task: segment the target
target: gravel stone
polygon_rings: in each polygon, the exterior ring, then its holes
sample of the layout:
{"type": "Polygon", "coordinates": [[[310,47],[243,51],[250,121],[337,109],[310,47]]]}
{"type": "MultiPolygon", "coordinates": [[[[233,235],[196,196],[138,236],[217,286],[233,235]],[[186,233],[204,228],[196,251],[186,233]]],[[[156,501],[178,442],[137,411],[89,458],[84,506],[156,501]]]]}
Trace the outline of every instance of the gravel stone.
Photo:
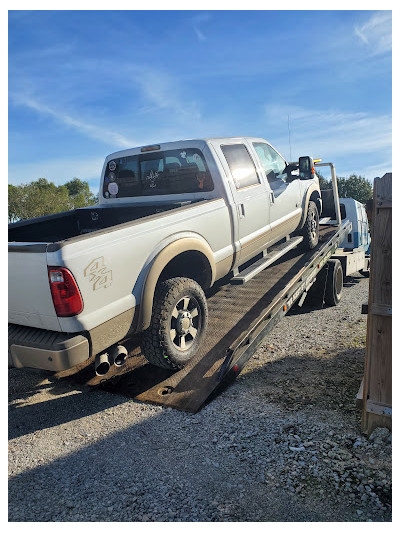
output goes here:
{"type": "Polygon", "coordinates": [[[295,308],[275,327],[235,382],[196,415],[142,403],[99,390],[54,382],[50,373],[27,369],[9,369],[9,522],[297,522],[358,521],[391,522],[391,432],[377,428],[368,440],[360,434],[361,413],[355,407],[355,399],[363,374],[366,316],[361,315],[361,302],[368,300],[368,280],[358,275],[346,281],[340,306],[316,310],[309,307],[295,308]]]}

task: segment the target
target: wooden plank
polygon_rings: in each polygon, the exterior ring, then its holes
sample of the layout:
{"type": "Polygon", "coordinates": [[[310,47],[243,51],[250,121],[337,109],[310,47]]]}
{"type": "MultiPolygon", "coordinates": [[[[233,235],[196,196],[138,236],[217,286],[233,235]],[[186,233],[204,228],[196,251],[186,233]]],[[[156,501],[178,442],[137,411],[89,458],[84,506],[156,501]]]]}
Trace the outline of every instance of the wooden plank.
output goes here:
{"type": "Polygon", "coordinates": [[[367,412],[376,414],[388,416],[392,416],[392,407],[384,404],[373,402],[371,400],[367,400],[367,412]]]}
{"type": "Polygon", "coordinates": [[[377,203],[377,208],[382,209],[391,209],[392,207],[392,201],[390,200],[379,200],[377,203]]]}
{"type": "Polygon", "coordinates": [[[391,417],[387,415],[392,404],[392,363],[391,359],[392,347],[392,319],[391,315],[392,301],[392,210],[387,208],[392,200],[392,174],[385,174],[384,178],[376,178],[374,182],[374,193],[372,213],[373,224],[371,248],[371,262],[368,309],[366,355],[364,379],[362,428],[365,433],[370,434],[376,426],[391,427],[391,417]],[[367,407],[373,405],[386,406],[385,414],[378,409],[373,412],[367,407]]]}
{"type": "Polygon", "coordinates": [[[392,307],[390,306],[379,304],[372,304],[371,314],[379,316],[392,316],[392,307]]]}

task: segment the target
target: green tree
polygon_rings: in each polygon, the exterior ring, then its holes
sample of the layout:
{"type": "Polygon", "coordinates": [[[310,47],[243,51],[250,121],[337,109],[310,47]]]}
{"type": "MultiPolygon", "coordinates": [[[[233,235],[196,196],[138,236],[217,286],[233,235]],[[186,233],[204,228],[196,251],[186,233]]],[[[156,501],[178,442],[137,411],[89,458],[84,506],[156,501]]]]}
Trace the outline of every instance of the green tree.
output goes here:
{"type": "Polygon", "coordinates": [[[18,214],[20,202],[21,190],[19,187],[9,184],[8,187],[8,216],[9,222],[16,222],[19,218],[18,214]]]}
{"type": "MultiPolygon", "coordinates": [[[[342,177],[337,177],[337,181],[339,197],[344,198],[350,196],[346,196],[346,178],[342,177]]],[[[333,182],[330,182],[330,187],[332,187],[331,183],[333,182]]]]}
{"type": "MultiPolygon", "coordinates": [[[[373,197],[373,188],[371,182],[362,176],[358,176],[353,174],[348,177],[337,177],[337,180],[339,197],[344,198],[352,198],[364,204],[373,197]]],[[[321,190],[330,189],[332,188],[332,182],[327,180],[317,172],[321,190]]]]}
{"type": "Polygon", "coordinates": [[[358,201],[364,204],[373,197],[373,188],[371,182],[365,178],[361,176],[357,176],[356,174],[352,174],[345,181],[343,187],[343,193],[342,197],[349,198],[353,198],[358,201]]]}
{"type": "Polygon", "coordinates": [[[331,188],[331,182],[329,181],[317,171],[316,170],[316,174],[318,178],[320,187],[321,190],[325,190],[331,188]]]}
{"type": "Polygon", "coordinates": [[[41,178],[28,184],[22,184],[17,186],[9,185],[9,200],[8,217],[10,222],[14,222],[18,220],[23,220],[57,213],[89,205],[95,204],[95,197],[90,191],[88,183],[80,180],[71,180],[68,184],[57,186],[53,183],[43,178],[41,178]]]}
{"type": "Polygon", "coordinates": [[[88,182],[75,178],[65,184],[68,190],[69,197],[72,204],[72,208],[85,207],[91,205],[95,205],[97,202],[97,198],[90,190],[88,182]]]}

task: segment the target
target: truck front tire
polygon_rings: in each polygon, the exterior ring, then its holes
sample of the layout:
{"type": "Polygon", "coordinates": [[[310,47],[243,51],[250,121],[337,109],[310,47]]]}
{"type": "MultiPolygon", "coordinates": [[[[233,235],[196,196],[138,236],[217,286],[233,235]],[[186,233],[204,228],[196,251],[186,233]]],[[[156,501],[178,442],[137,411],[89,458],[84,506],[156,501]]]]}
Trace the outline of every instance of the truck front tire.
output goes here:
{"type": "Polygon", "coordinates": [[[319,239],[319,214],[317,205],[311,200],[308,205],[306,218],[302,233],[303,237],[303,247],[309,250],[314,248],[317,246],[319,239]]]}
{"type": "Polygon", "coordinates": [[[206,330],[208,317],[207,301],[203,291],[199,284],[192,279],[181,277],[175,277],[160,283],[155,292],[151,325],[143,332],[141,346],[143,354],[150,363],[156,366],[171,369],[179,369],[184,367],[196,354],[206,330]]]}

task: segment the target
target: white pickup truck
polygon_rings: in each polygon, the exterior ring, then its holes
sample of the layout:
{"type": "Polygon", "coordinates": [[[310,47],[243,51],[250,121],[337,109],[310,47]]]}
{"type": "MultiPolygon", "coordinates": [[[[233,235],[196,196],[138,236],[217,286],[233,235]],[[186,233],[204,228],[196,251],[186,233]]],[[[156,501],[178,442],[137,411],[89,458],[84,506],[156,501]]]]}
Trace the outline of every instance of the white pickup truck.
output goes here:
{"type": "Polygon", "coordinates": [[[152,364],[173,369],[183,367],[197,351],[207,327],[207,302],[204,292],[221,278],[238,275],[241,268],[256,260],[276,243],[291,241],[312,248],[318,243],[319,216],[322,208],[320,189],[311,158],[305,157],[290,165],[265,139],[240,137],[187,140],[123,150],[107,156],[102,171],[98,205],[15,223],[9,225],[9,366],[31,367],[57,371],[69,368],[96,355],[97,373],[105,373],[112,362],[121,363],[124,358],[123,340],[134,334],[141,334],[142,353],[152,364]]]}

